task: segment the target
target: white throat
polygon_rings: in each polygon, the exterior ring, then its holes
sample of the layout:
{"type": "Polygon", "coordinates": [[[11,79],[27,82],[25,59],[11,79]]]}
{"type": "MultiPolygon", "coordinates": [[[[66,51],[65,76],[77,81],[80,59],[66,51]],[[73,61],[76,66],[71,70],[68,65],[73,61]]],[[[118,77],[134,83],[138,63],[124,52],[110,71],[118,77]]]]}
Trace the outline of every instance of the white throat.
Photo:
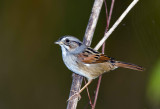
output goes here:
{"type": "Polygon", "coordinates": [[[62,52],[62,56],[66,56],[67,55],[67,51],[66,48],[63,47],[63,44],[61,47],[62,52]]]}

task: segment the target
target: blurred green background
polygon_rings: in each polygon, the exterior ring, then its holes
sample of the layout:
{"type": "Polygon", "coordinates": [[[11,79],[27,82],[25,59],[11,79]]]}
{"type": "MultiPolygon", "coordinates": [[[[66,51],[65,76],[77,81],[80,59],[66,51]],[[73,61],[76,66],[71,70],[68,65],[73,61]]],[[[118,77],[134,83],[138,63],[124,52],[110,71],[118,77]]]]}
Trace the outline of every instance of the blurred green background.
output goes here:
{"type": "MultiPolygon", "coordinates": [[[[77,37],[82,40],[84,35],[94,0],[0,0],[0,109],[64,109],[66,107],[72,79],[71,77],[72,73],[64,66],[62,59],[60,47],[54,44],[53,42],[63,35],[72,35],[77,37]]],[[[99,109],[160,109],[160,1],[156,0],[152,1],[148,0],[140,0],[138,4],[132,9],[123,21],[109,38],[106,44],[106,54],[119,60],[134,63],[145,67],[147,69],[143,72],[139,72],[121,68],[103,75],[102,82],[96,108],[99,109]]],[[[103,36],[106,24],[105,9],[103,6],[93,40],[92,46],[93,48],[103,36]]],[[[131,2],[133,0],[116,0],[111,21],[111,26],[131,2]]],[[[82,94],[82,98],[78,105],[78,109],[91,108],[88,106],[87,108],[88,98],[85,90],[82,94]]],[[[97,81],[97,78],[88,88],[93,96],[97,81]]],[[[110,7],[110,0],[107,0],[108,8],[110,7]]]]}

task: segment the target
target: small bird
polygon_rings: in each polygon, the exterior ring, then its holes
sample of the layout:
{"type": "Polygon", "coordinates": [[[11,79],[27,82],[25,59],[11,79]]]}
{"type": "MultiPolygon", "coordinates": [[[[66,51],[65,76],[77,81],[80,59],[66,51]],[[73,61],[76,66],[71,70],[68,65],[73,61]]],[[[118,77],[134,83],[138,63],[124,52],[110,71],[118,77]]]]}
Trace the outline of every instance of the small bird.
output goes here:
{"type": "Polygon", "coordinates": [[[72,36],[64,36],[60,38],[59,39],[59,40],[54,43],[60,45],[62,50],[62,54],[63,60],[68,69],[74,72],[75,73],[85,77],[88,79],[88,83],[77,93],[69,98],[70,101],[72,97],[76,95],[78,95],[90,84],[92,80],[98,77],[104,73],[115,69],[119,67],[131,69],[140,71],[144,71],[142,67],[137,65],[124,62],[120,61],[117,61],[114,59],[93,49],[91,47],[87,46],[78,39],[72,36]]]}

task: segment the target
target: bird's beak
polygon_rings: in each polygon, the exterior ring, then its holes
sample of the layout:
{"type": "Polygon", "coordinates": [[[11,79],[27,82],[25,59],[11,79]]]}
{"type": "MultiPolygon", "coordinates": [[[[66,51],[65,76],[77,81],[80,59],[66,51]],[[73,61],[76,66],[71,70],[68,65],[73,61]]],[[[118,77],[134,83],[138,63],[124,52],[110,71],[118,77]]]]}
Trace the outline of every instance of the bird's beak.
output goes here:
{"type": "Polygon", "coordinates": [[[59,41],[53,42],[56,44],[62,45],[63,43],[64,42],[57,40],[59,41]]]}

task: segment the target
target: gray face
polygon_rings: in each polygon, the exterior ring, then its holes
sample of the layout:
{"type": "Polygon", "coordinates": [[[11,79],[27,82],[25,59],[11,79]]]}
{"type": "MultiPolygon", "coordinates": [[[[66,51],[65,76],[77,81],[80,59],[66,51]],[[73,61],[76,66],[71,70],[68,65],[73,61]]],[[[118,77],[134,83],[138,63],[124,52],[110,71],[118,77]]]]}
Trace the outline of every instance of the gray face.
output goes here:
{"type": "Polygon", "coordinates": [[[78,53],[85,49],[86,47],[80,40],[74,37],[70,36],[64,36],[62,37],[55,43],[58,44],[61,46],[62,50],[62,52],[77,53],[78,53]]]}

